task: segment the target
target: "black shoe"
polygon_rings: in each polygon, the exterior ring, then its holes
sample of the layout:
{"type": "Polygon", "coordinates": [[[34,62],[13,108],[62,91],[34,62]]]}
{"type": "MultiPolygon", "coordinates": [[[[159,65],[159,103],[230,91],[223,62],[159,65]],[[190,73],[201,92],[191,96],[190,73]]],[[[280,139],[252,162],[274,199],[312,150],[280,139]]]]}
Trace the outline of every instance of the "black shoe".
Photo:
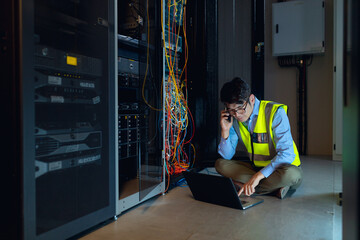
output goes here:
{"type": "Polygon", "coordinates": [[[284,199],[290,188],[289,186],[284,186],[286,187],[282,187],[276,192],[276,196],[280,199],[284,199]]]}

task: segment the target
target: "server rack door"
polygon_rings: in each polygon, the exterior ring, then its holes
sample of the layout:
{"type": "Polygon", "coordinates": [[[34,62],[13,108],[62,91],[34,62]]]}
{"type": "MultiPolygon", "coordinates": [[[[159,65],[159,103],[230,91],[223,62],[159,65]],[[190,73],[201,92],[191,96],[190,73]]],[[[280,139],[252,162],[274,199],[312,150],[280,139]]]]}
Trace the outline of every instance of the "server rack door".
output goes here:
{"type": "Polygon", "coordinates": [[[144,62],[140,62],[140,76],[143,76],[142,84],[142,98],[148,109],[149,127],[148,137],[145,144],[140,145],[142,152],[140,152],[139,179],[139,201],[143,199],[158,186],[164,181],[162,153],[162,145],[163,141],[162,134],[162,128],[160,124],[162,116],[162,107],[161,96],[162,72],[161,63],[162,58],[161,37],[161,6],[160,1],[154,1],[142,0],[141,3],[147,8],[144,32],[145,38],[143,39],[147,46],[140,52],[140,58],[145,60],[144,62]]]}
{"type": "Polygon", "coordinates": [[[25,73],[19,78],[22,95],[21,99],[23,139],[22,144],[23,158],[24,234],[24,239],[65,239],[112,217],[115,211],[114,204],[114,129],[113,98],[114,54],[113,1],[100,2],[96,1],[66,0],[62,1],[35,0],[31,1],[18,1],[19,23],[21,33],[19,38],[21,65],[21,72],[25,73]]]}
{"type": "Polygon", "coordinates": [[[34,207],[33,195],[34,185],[33,181],[27,181],[24,179],[30,176],[34,180],[34,166],[23,160],[25,155],[30,158],[34,156],[31,152],[34,143],[32,129],[24,128],[27,124],[33,125],[33,107],[23,108],[21,102],[23,98],[31,101],[33,96],[32,92],[23,92],[23,89],[31,89],[32,84],[26,81],[22,82],[20,80],[32,75],[32,66],[25,64],[32,61],[32,43],[20,41],[24,35],[28,36],[32,34],[33,23],[31,14],[22,10],[32,6],[32,1],[27,1],[21,4],[21,1],[10,1],[6,0],[1,2],[0,13],[0,66],[1,78],[1,103],[3,112],[1,149],[4,155],[2,170],[2,197],[4,209],[3,213],[2,230],[0,233],[0,239],[21,239],[25,235],[34,235],[34,230],[26,227],[25,218],[30,225],[34,220],[34,207]],[[31,21],[20,21],[24,18],[31,21]],[[23,168],[28,170],[23,172],[23,168]],[[22,189],[26,189],[25,194],[22,189]]]}
{"type": "Polygon", "coordinates": [[[152,190],[163,182],[163,167],[161,154],[162,146],[162,136],[160,123],[161,115],[161,70],[159,70],[159,63],[161,47],[160,22],[160,5],[157,1],[135,0],[118,1],[118,116],[119,120],[118,124],[119,162],[118,166],[119,180],[119,198],[123,203],[121,211],[135,205],[151,195],[152,190]]]}

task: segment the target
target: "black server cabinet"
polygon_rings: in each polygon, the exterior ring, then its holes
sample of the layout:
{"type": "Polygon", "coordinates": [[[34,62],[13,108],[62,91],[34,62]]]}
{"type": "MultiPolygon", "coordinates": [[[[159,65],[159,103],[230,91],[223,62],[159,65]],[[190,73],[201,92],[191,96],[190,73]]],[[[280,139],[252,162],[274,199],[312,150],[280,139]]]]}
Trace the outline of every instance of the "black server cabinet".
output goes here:
{"type": "Polygon", "coordinates": [[[189,93],[189,107],[194,117],[195,129],[195,135],[193,141],[197,154],[196,156],[195,167],[202,168],[200,167],[214,166],[215,161],[219,156],[217,152],[217,146],[219,134],[219,101],[218,58],[218,0],[200,0],[198,1],[189,1],[187,5],[187,32],[189,51],[188,71],[189,93]]]}
{"type": "Polygon", "coordinates": [[[9,112],[5,120],[9,125],[5,132],[9,137],[7,145],[11,151],[10,158],[6,158],[6,175],[9,179],[9,211],[5,213],[9,220],[9,228],[4,234],[9,239],[66,239],[114,216],[115,212],[114,168],[115,137],[114,68],[115,64],[114,35],[114,1],[55,0],[11,1],[2,1],[1,14],[3,19],[1,27],[1,57],[3,81],[1,90],[3,98],[8,97],[3,103],[9,112]]]}
{"type": "Polygon", "coordinates": [[[162,75],[161,16],[161,2],[156,0],[124,0],[118,2],[118,24],[117,47],[118,85],[117,89],[118,97],[118,181],[117,215],[126,210],[164,191],[164,166],[162,156],[163,140],[162,133],[162,75]]]}

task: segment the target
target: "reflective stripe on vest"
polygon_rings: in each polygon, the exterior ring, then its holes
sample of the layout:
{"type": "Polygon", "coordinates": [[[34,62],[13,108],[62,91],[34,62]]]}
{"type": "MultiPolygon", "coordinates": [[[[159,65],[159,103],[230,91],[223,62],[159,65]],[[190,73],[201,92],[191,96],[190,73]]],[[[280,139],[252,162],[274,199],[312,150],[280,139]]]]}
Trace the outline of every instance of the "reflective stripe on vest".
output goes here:
{"type": "MultiPolygon", "coordinates": [[[[279,107],[282,107],[286,113],[288,108],[285,104],[280,104],[269,101],[261,101],[260,104],[258,117],[256,121],[254,129],[253,134],[250,133],[243,123],[239,122],[234,119],[233,126],[239,138],[237,148],[237,152],[242,151],[247,152],[249,157],[253,162],[256,167],[262,167],[267,166],[276,155],[276,145],[273,138],[273,132],[271,127],[273,121],[274,115],[279,107]]],[[[295,158],[291,165],[299,166],[301,164],[297,148],[293,140],[293,145],[295,156],[295,158]]]]}

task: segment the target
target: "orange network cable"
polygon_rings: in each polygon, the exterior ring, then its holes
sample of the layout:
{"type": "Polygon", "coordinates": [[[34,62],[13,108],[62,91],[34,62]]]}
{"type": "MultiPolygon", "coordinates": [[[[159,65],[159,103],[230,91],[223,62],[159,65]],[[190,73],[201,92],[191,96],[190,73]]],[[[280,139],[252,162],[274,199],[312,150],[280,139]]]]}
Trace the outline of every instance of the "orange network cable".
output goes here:
{"type": "MultiPolygon", "coordinates": [[[[179,26],[178,32],[174,26],[176,21],[174,19],[170,25],[170,16],[171,6],[168,1],[168,20],[167,24],[168,28],[168,39],[165,38],[164,33],[164,26],[162,23],[163,33],[163,41],[168,40],[164,43],[166,54],[166,59],[169,70],[168,79],[168,83],[166,86],[166,105],[167,111],[166,137],[167,137],[165,146],[166,148],[166,159],[168,162],[167,166],[168,174],[173,173],[173,167],[175,167],[175,172],[179,171],[180,167],[184,169],[190,166],[189,157],[184,150],[184,146],[189,143],[193,137],[194,131],[194,122],[187,103],[187,88],[186,79],[180,85],[180,81],[185,69],[185,74],[187,78],[186,64],[183,68],[179,77],[178,71],[173,71],[177,69],[177,58],[172,56],[172,49],[176,53],[178,48],[180,28],[180,24],[179,26]],[[189,141],[184,141],[186,137],[186,132],[182,131],[188,127],[189,121],[188,113],[190,115],[192,124],[192,135],[189,141]],[[173,44],[173,36],[178,36],[173,44]],[[186,93],[186,97],[184,96],[183,89],[186,93]],[[185,112],[185,116],[182,116],[183,112],[185,112]],[[186,121],[181,121],[183,117],[186,121]]],[[[185,39],[185,49],[184,53],[186,58],[185,62],[187,65],[188,48],[187,43],[185,26],[186,22],[184,22],[183,28],[185,39]]],[[[177,8],[174,8],[174,12],[173,16],[176,16],[177,8]]],[[[194,155],[195,153],[195,149],[193,145],[190,146],[194,149],[194,155]]],[[[177,5],[176,1],[173,5],[177,5]]],[[[185,21],[185,17],[181,18],[185,21]]]]}

